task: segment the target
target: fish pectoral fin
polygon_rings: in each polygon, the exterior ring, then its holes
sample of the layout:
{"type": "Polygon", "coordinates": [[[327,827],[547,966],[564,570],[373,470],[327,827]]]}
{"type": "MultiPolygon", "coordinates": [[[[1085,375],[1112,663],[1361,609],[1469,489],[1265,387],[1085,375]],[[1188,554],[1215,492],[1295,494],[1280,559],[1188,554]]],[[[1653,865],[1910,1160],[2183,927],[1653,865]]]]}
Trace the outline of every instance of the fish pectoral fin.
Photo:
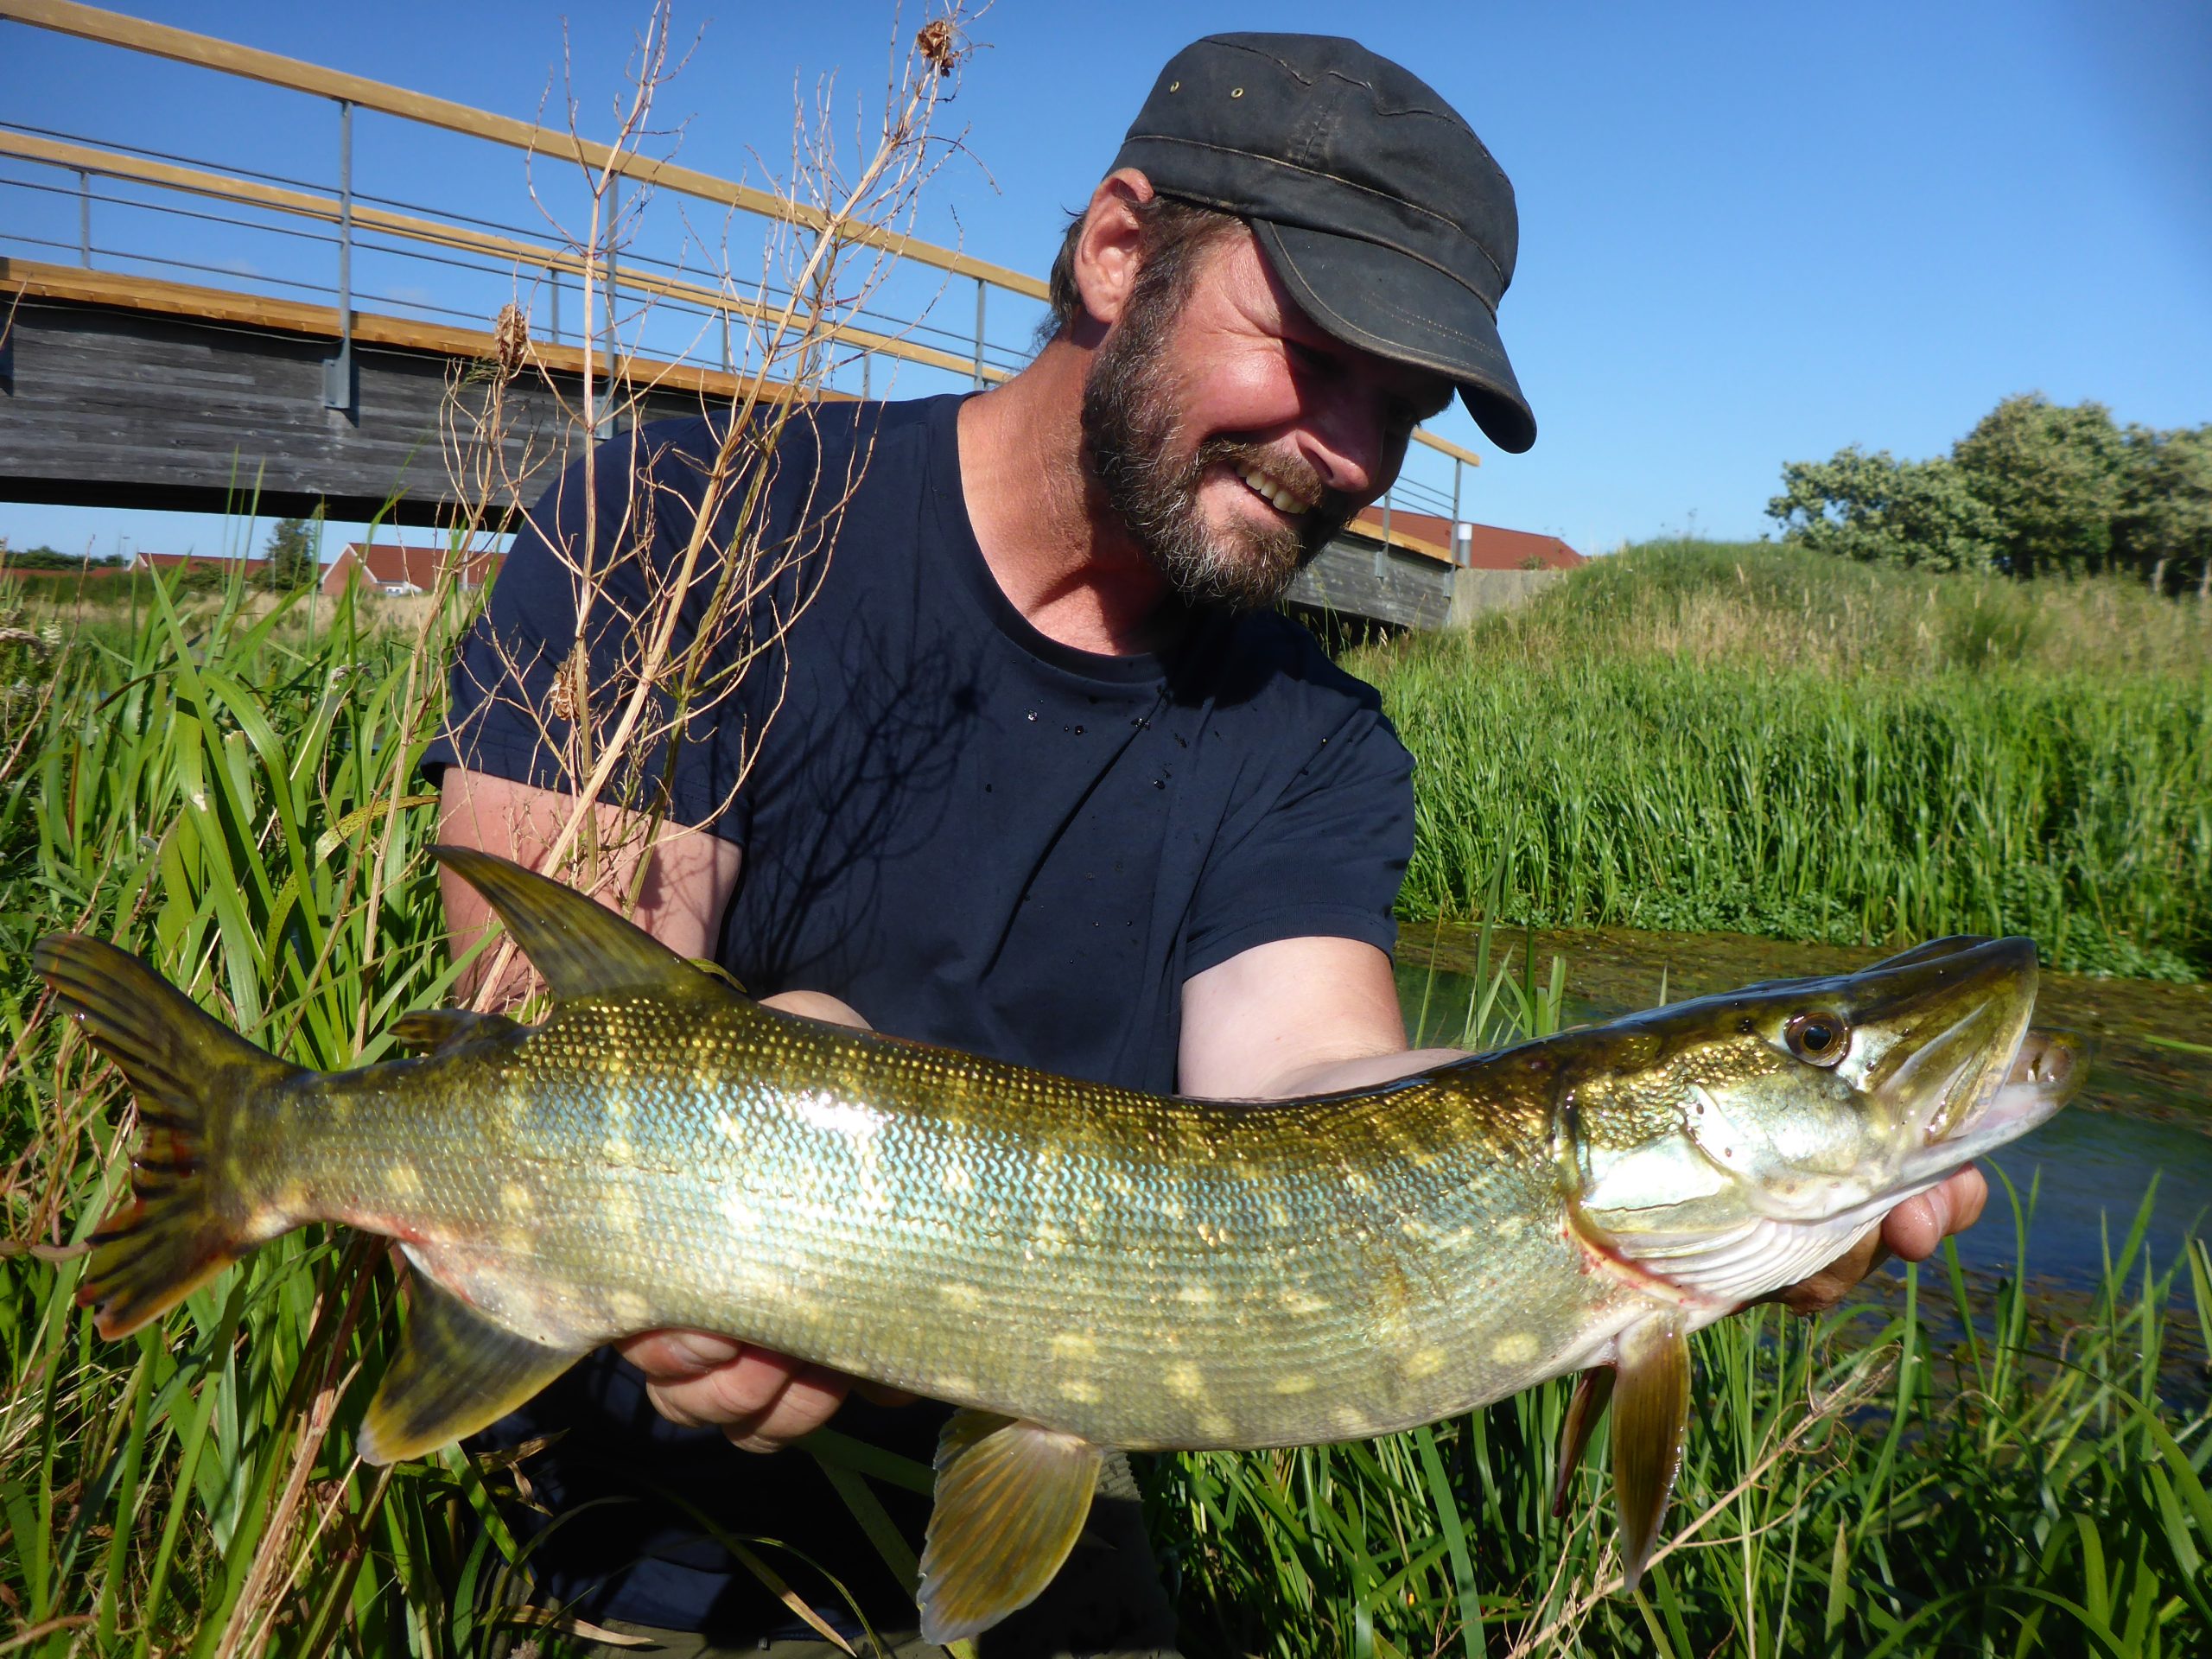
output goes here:
{"type": "Polygon", "coordinates": [[[400,1344],[365,1416],[356,1448],[364,1460],[383,1465],[420,1455],[485,1427],[549,1385],[582,1357],[584,1351],[550,1348],[496,1325],[419,1272],[410,1276],[408,1320],[400,1344]]]}
{"type": "Polygon", "coordinates": [[[1036,1599],[1058,1572],[1088,1518],[1103,1455],[1101,1448],[1077,1437],[989,1413],[962,1409],[945,1426],[936,1456],[936,1505],[927,1529],[918,1598],[923,1638],[940,1645],[974,1636],[1036,1599]]]}
{"type": "Polygon", "coordinates": [[[1690,1356],[1679,1316],[1672,1312],[1648,1317],[1623,1333],[1618,1341],[1612,1450],[1616,1503],[1619,1511],[1625,1590],[1635,1590],[1654,1549],[1666,1505],[1681,1463],[1689,1409],[1690,1356]]]}
{"type": "Polygon", "coordinates": [[[1613,1390],[1616,1374],[1611,1365],[1592,1367],[1580,1374],[1563,1426],[1552,1506],[1554,1518],[1564,1517],[1573,1476],[1581,1461],[1596,1426],[1602,1418],[1613,1390]]]}
{"type": "Polygon", "coordinates": [[[400,1043],[420,1053],[437,1053],[458,1048],[475,1040],[508,1037],[522,1033],[527,1028],[505,1015],[453,1008],[417,1010],[401,1016],[391,1027],[391,1034],[400,1043]]]}
{"type": "Polygon", "coordinates": [[[652,937],[584,893],[505,859],[473,849],[441,844],[431,850],[441,861],[475,888],[497,912],[514,942],[541,975],[556,999],[657,988],[696,995],[710,986],[723,995],[736,995],[652,937]]]}

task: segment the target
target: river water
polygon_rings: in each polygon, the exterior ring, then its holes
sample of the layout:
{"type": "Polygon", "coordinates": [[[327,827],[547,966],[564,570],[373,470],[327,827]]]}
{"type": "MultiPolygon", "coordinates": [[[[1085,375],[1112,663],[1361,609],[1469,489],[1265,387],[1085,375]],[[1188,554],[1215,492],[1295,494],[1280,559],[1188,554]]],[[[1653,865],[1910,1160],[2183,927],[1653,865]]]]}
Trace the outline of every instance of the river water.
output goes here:
{"type": "MultiPolygon", "coordinates": [[[[2056,1117],[1988,1160],[2018,1187],[2024,1205],[2039,1179],[2028,1233],[2027,1271],[2038,1282],[2070,1290],[2098,1281],[2107,1244],[2117,1254],[2153,1179],[2158,1183],[2145,1245],[2158,1272],[2175,1265],[2190,1236],[2212,1233],[2212,987],[2044,975],[2039,990],[2036,1023],[2085,1033],[2096,1046],[2084,1091],[2056,1117]]],[[[1853,971],[1887,954],[1879,950],[1786,944],[1732,936],[1654,933],[1624,930],[1537,931],[1497,929],[1491,938],[1491,967],[1548,985],[1555,957],[1565,963],[1561,1024],[1605,1020],[1656,1004],[1735,988],[1760,980],[1853,971]]],[[[1459,1042],[1472,996],[1478,932],[1467,925],[1408,924],[1402,930],[1397,976],[1410,1026],[1426,1018],[1422,1041],[1459,1042]]],[[[1998,1182],[1984,1222],[1960,1237],[1960,1256],[1971,1272],[2012,1276],[2020,1272],[2010,1209],[1998,1182]]]]}

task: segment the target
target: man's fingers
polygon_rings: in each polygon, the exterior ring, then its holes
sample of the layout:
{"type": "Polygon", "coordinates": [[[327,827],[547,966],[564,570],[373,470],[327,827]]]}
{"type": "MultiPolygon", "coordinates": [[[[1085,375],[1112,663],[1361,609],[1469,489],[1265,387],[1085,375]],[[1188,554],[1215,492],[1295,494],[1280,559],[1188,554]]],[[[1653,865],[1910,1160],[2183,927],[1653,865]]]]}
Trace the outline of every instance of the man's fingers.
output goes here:
{"type": "Polygon", "coordinates": [[[1988,1188],[1979,1169],[1968,1166],[1929,1192],[1898,1205],[1885,1220],[1881,1235],[1885,1244],[1900,1257],[1910,1262],[1923,1261],[1934,1254],[1944,1237],[1960,1231],[1977,1221],[1986,1204],[1988,1188]]]}
{"type": "Polygon", "coordinates": [[[824,1423],[840,1406],[852,1381],[841,1374],[728,1338],[695,1331],[673,1330],[645,1333],[621,1342],[620,1350],[646,1376],[648,1397],[663,1417],[685,1427],[718,1427],[739,1446],[753,1451],[771,1451],[824,1423]]]}
{"type": "Polygon", "coordinates": [[[823,1425],[841,1406],[852,1381],[847,1376],[817,1367],[805,1365],[790,1376],[771,1405],[751,1418],[724,1423],[722,1430],[734,1446],[751,1452],[772,1452],[823,1425]]]}

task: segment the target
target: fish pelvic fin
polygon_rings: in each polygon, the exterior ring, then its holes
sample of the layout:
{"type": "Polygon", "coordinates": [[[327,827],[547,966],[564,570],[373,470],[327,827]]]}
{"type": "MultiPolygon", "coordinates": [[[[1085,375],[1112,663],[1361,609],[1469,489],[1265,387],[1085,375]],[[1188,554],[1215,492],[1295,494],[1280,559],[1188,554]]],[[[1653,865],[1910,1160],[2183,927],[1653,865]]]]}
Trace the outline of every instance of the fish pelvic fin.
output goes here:
{"type": "Polygon", "coordinates": [[[1551,1510],[1554,1519],[1565,1516],[1574,1475],[1580,1464],[1590,1440],[1611,1399],[1617,1374],[1610,1365],[1594,1366],[1580,1373],[1563,1425],[1551,1510]]]}
{"type": "Polygon", "coordinates": [[[553,1382],[588,1351],[550,1347],[496,1325],[418,1270],[408,1281],[410,1303],[405,1332],[365,1414],[356,1447],[361,1459],[381,1466],[423,1454],[488,1426],[553,1382]]]}
{"type": "Polygon", "coordinates": [[[946,1424],[936,1458],[936,1505],[927,1529],[918,1598],[921,1634],[926,1642],[944,1644],[976,1636],[1033,1600],[1051,1583],[1072,1548],[1090,1513],[1103,1455],[1101,1448],[1077,1437],[994,1414],[963,1409],[946,1424]]]}
{"type": "Polygon", "coordinates": [[[271,1056],[209,1016],[143,961],[105,942],[79,935],[54,935],[36,943],[33,963],[93,1046],[123,1072],[139,1105],[130,1196],[96,1230],[76,1300],[94,1309],[94,1327],[104,1338],[123,1337],[161,1315],[273,1231],[235,1180],[229,1130],[242,1102],[313,1073],[271,1056]]]}
{"type": "Polygon", "coordinates": [[[704,995],[739,995],[643,931],[586,894],[505,859],[473,849],[441,844],[431,849],[441,862],[474,887],[496,911],[516,944],[545,980],[556,1000],[635,990],[657,989],[695,996],[704,995]]]}
{"type": "Polygon", "coordinates": [[[1619,1513],[1625,1590],[1636,1590],[1653,1552],[1672,1488],[1681,1465],[1689,1412],[1691,1363],[1688,1340],[1677,1313],[1672,1311],[1643,1319],[1618,1339],[1612,1439],[1612,1459],[1616,1502],[1619,1513]]]}

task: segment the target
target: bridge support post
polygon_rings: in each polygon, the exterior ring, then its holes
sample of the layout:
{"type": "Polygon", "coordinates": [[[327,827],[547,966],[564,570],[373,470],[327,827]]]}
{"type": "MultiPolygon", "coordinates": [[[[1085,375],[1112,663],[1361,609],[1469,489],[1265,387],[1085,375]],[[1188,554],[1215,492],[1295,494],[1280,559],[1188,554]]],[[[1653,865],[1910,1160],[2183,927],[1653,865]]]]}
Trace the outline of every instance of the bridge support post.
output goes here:
{"type": "Polygon", "coordinates": [[[353,105],[350,99],[338,99],[340,114],[338,266],[338,303],[340,338],[336,355],[324,362],[324,400],[326,407],[343,412],[349,419],[357,417],[357,386],[353,353],[353,308],[350,282],[351,245],[353,224],[352,178],[352,133],[353,105]]]}
{"type": "Polygon", "coordinates": [[[974,383],[978,389],[985,387],[984,362],[985,318],[988,286],[980,276],[976,280],[976,303],[973,367],[974,383]]]}

